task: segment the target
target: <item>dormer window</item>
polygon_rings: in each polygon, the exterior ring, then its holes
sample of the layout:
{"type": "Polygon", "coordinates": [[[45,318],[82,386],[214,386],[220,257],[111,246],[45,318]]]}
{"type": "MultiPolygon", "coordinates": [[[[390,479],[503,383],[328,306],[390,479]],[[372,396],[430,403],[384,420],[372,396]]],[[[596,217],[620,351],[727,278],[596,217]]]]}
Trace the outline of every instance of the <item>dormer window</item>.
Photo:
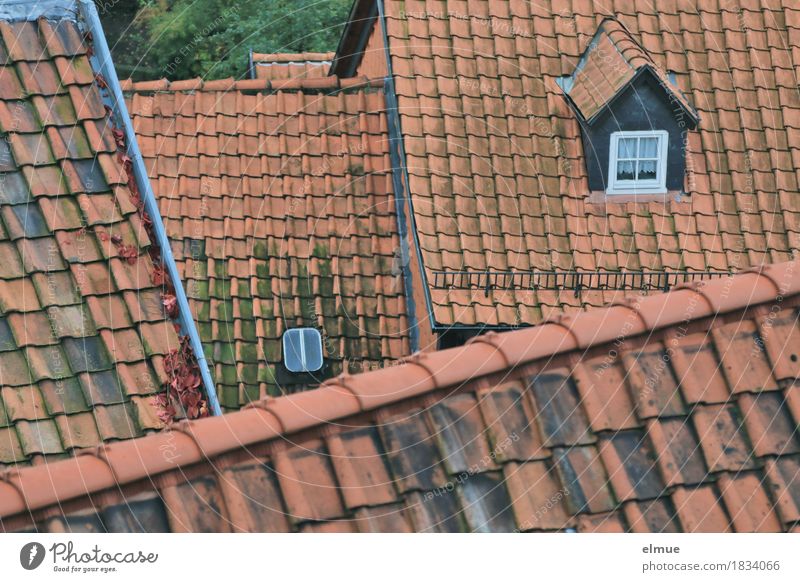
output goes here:
{"type": "Polygon", "coordinates": [[[647,52],[618,20],[608,17],[600,25],[569,78],[560,78],[557,82],[579,122],[588,182],[590,202],[628,202],[632,195],[635,200],[646,199],[651,196],[679,200],[685,188],[687,132],[694,130],[700,120],[697,113],[676,84],[677,79],[661,69],[647,52]]]}
{"type": "Polygon", "coordinates": [[[610,135],[608,185],[606,192],[613,195],[620,194],[663,194],[667,192],[666,183],[668,144],[668,133],[664,131],[618,131],[610,135]]]}

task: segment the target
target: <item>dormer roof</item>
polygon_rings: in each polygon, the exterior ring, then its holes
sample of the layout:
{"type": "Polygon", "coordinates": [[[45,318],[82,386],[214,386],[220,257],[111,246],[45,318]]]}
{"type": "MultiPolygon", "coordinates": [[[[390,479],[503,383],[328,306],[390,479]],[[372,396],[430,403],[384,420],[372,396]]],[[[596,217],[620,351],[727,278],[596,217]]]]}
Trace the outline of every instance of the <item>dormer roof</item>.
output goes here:
{"type": "Polygon", "coordinates": [[[561,86],[574,108],[586,122],[591,123],[603,114],[614,100],[643,75],[652,75],[665,92],[668,99],[687,114],[695,127],[699,120],[699,116],[686,97],[675,84],[670,81],[668,75],[658,67],[645,49],[635,40],[627,29],[619,20],[610,17],[603,20],[593,38],[584,51],[572,75],[562,79],[561,86]]]}

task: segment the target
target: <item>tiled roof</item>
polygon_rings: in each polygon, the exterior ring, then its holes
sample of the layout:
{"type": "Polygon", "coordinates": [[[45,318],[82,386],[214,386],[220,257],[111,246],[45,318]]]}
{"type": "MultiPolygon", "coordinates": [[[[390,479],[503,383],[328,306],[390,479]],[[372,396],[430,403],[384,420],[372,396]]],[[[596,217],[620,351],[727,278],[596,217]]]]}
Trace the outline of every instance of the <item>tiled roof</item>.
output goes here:
{"type": "Polygon", "coordinates": [[[267,400],[225,416],[178,424],[174,430],[100,448],[93,454],[0,475],[0,522],[5,529],[150,531],[462,531],[556,530],[601,531],[789,531],[800,524],[800,387],[798,308],[800,304],[800,263],[787,263],[610,307],[591,310],[519,331],[485,335],[463,347],[420,355],[389,369],[338,378],[315,391],[267,400]]]}
{"type": "Polygon", "coordinates": [[[130,111],[175,256],[180,264],[193,311],[214,370],[222,407],[229,409],[283,390],[291,391],[313,384],[318,377],[294,385],[280,373],[282,331],[290,327],[309,326],[322,330],[329,375],[378,367],[410,353],[409,340],[387,139],[384,94],[377,88],[339,90],[339,79],[325,80],[330,91],[312,90],[320,84],[305,85],[306,91],[266,91],[222,90],[222,83],[187,86],[192,81],[162,85],[136,83],[130,96],[130,111]]]}
{"type": "Polygon", "coordinates": [[[251,57],[252,64],[251,71],[251,76],[258,79],[273,80],[315,78],[326,77],[335,53],[307,53],[281,53],[273,54],[253,53],[251,57]]]}
{"type": "Polygon", "coordinates": [[[42,461],[107,441],[132,438],[162,426],[150,399],[168,379],[163,358],[178,345],[178,336],[163,307],[161,288],[154,282],[161,256],[148,234],[147,217],[138,209],[139,193],[125,167],[120,132],[113,128],[100,92],[90,58],[91,47],[74,21],[0,22],[0,400],[0,465],[42,461]]]}
{"type": "Polygon", "coordinates": [[[674,101],[680,103],[683,108],[693,119],[697,118],[696,113],[678,88],[672,85],[667,76],[653,61],[649,55],[632,37],[630,33],[617,19],[609,18],[601,23],[596,34],[585,50],[572,75],[570,87],[566,92],[583,118],[588,121],[597,117],[622,90],[642,72],[650,70],[674,101]]]}
{"type": "Polygon", "coordinates": [[[433,288],[433,274],[438,271],[631,270],[646,269],[724,271],[789,260],[800,247],[800,208],[797,195],[800,164],[800,95],[797,88],[798,52],[786,48],[800,43],[800,8],[784,3],[720,2],[613,2],[614,14],[662,72],[673,71],[676,84],[700,115],[699,130],[688,132],[686,195],[666,201],[602,203],[591,201],[578,122],[555,80],[573,73],[584,50],[613,4],[575,0],[552,3],[450,0],[432,5],[418,0],[385,0],[387,29],[415,221],[435,321],[440,325],[530,324],[556,313],[609,302],[613,291],[564,291],[450,290],[433,288]]]}

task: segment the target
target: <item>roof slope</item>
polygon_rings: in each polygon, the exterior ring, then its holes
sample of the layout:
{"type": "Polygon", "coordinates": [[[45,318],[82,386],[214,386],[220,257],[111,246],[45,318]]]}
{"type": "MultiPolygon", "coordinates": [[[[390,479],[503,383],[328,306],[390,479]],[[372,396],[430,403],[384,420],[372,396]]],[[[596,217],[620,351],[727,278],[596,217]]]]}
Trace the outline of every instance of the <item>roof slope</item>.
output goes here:
{"type": "Polygon", "coordinates": [[[161,85],[154,83],[128,84],[131,115],[162,214],[208,356],[213,365],[222,406],[229,410],[264,396],[316,384],[314,377],[295,384],[290,376],[281,376],[281,335],[288,327],[313,326],[323,331],[325,357],[331,363],[326,376],[379,367],[410,352],[394,205],[382,91],[374,88],[339,90],[339,80],[332,78],[323,85],[312,79],[295,91],[254,91],[257,82],[262,90],[270,86],[264,81],[195,83],[191,81],[161,85]]]}
{"type": "Polygon", "coordinates": [[[798,203],[800,96],[796,74],[800,53],[786,49],[800,42],[800,9],[787,3],[765,2],[752,9],[753,2],[702,3],[614,1],[615,15],[662,71],[674,71],[677,85],[700,113],[699,131],[688,132],[687,195],[678,200],[605,204],[591,202],[577,118],[564,99],[555,79],[572,74],[587,44],[595,34],[611,3],[574,0],[552,3],[511,2],[504,0],[448,1],[445,9],[430,10],[424,1],[385,0],[387,27],[415,219],[435,320],[440,324],[533,324],[557,312],[606,303],[615,295],[610,291],[563,292],[433,288],[436,271],[622,270],[658,269],[731,270],[789,259],[800,247],[800,207],[798,203]]]}
{"type": "Polygon", "coordinates": [[[91,47],[74,21],[0,22],[0,296],[0,466],[62,456],[106,441],[138,437],[146,431],[163,427],[149,399],[167,380],[163,359],[179,342],[171,320],[164,312],[160,287],[154,281],[160,256],[152,244],[132,177],[125,172],[119,135],[112,126],[89,58],[91,47]]]}
{"type": "Polygon", "coordinates": [[[483,336],[464,347],[421,355],[390,369],[339,378],[314,391],[264,401],[226,416],[179,424],[175,430],[101,448],[92,455],[0,475],[0,521],[5,529],[148,531],[487,531],[576,529],[580,531],[796,531],[800,520],[800,386],[798,307],[800,303],[800,263],[788,263],[607,308],[592,310],[524,330],[483,336]]]}
{"type": "Polygon", "coordinates": [[[251,77],[258,79],[274,81],[286,79],[299,79],[318,78],[327,76],[330,67],[335,53],[318,53],[306,52],[304,53],[279,53],[273,54],[255,53],[251,54],[251,77]]]}

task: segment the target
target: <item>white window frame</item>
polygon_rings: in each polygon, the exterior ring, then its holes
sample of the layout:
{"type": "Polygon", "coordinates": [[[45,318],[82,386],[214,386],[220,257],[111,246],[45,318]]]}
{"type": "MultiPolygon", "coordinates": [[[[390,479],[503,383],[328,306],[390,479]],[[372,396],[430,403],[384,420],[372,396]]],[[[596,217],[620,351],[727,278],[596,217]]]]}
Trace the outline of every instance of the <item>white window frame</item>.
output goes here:
{"type": "MultiPolygon", "coordinates": [[[[611,133],[610,140],[608,182],[606,193],[612,195],[629,194],[663,194],[667,193],[666,184],[668,146],[668,132],[663,130],[650,130],[646,131],[622,131],[611,133]],[[633,137],[639,138],[646,137],[658,137],[658,158],[656,180],[617,180],[617,158],[619,139],[633,137]]],[[[638,158],[638,144],[637,146],[637,160],[638,158]]]]}

